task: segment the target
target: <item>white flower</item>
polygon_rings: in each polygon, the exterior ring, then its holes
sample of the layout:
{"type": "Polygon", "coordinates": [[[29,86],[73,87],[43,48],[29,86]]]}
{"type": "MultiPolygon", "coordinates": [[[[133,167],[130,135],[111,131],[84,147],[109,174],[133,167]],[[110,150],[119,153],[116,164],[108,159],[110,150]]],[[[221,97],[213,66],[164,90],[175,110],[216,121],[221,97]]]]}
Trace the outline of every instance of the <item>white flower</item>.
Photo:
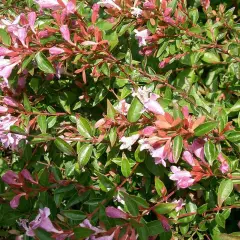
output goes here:
{"type": "Polygon", "coordinates": [[[185,204],[186,203],[184,203],[182,198],[178,199],[180,200],[175,200],[171,203],[176,203],[177,205],[175,209],[177,213],[178,212],[182,209],[185,204]]]}
{"type": "Polygon", "coordinates": [[[130,107],[130,103],[129,105],[125,100],[126,99],[124,99],[120,101],[114,108],[120,113],[124,115],[128,115],[127,114],[130,107]]]}
{"type": "Polygon", "coordinates": [[[104,6],[108,8],[117,8],[118,10],[122,10],[121,9],[115,2],[115,0],[102,0],[97,3],[98,4],[102,6],[104,6]]]}
{"type": "Polygon", "coordinates": [[[142,30],[143,31],[139,31],[136,29],[133,31],[135,32],[135,36],[138,41],[139,45],[139,47],[147,45],[146,40],[148,37],[150,33],[148,29],[142,30]]]}
{"type": "Polygon", "coordinates": [[[132,11],[131,10],[131,14],[137,17],[140,17],[138,16],[142,14],[142,10],[140,8],[136,7],[131,7],[132,11]]]}
{"type": "Polygon", "coordinates": [[[137,141],[140,135],[138,134],[134,134],[136,135],[133,135],[129,137],[125,137],[125,136],[120,139],[120,142],[122,142],[122,145],[120,147],[121,151],[122,149],[126,149],[131,150],[131,146],[137,141]]]}

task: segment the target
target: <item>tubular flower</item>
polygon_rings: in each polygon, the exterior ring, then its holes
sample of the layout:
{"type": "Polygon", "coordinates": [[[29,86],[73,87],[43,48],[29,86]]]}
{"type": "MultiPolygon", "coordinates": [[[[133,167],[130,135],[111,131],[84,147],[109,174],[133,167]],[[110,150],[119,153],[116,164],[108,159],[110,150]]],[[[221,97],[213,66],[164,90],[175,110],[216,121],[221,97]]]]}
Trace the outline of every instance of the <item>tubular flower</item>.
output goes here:
{"type": "Polygon", "coordinates": [[[192,177],[191,173],[185,170],[181,170],[181,169],[175,166],[173,166],[172,165],[171,170],[173,174],[170,177],[171,180],[177,181],[177,187],[180,188],[188,188],[188,187],[193,185],[194,181],[194,179],[192,179],[192,177]]]}
{"type": "Polygon", "coordinates": [[[26,235],[29,236],[35,236],[34,230],[38,228],[44,229],[45,231],[60,234],[64,232],[62,231],[60,231],[55,228],[49,218],[50,213],[50,209],[46,207],[42,209],[39,209],[39,213],[34,220],[30,222],[28,226],[27,225],[28,220],[24,219],[20,219],[19,225],[20,224],[26,231],[26,235]]]}
{"type": "Polygon", "coordinates": [[[125,136],[120,139],[120,142],[122,142],[122,145],[120,147],[121,151],[122,149],[126,149],[131,150],[131,146],[137,141],[140,135],[138,134],[134,134],[136,135],[133,135],[129,137],[125,137],[125,136]]]}

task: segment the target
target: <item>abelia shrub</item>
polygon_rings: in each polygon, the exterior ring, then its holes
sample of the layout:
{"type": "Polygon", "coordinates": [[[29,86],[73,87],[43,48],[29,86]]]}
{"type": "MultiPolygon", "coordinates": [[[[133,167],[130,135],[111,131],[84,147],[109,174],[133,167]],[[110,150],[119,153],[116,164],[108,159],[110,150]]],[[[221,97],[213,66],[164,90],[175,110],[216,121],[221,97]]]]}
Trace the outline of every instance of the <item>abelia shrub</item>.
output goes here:
{"type": "Polygon", "coordinates": [[[0,162],[0,239],[50,239],[129,240],[226,239],[240,239],[239,196],[240,174],[239,170],[240,138],[240,102],[239,98],[240,72],[240,48],[239,1],[150,0],[138,1],[103,0],[95,1],[65,0],[31,0],[21,1],[3,0],[0,4],[0,77],[1,81],[0,128],[1,157],[0,162]]]}

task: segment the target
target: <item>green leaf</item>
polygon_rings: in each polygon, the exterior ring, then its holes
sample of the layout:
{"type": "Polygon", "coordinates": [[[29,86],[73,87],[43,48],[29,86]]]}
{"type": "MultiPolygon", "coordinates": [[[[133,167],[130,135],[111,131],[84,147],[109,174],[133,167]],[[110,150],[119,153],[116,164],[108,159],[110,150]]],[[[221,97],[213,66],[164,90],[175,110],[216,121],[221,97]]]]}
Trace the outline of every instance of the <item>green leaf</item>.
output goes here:
{"type": "Polygon", "coordinates": [[[218,225],[224,228],[225,228],[225,220],[221,213],[218,212],[216,215],[215,219],[218,225]]]}
{"type": "Polygon", "coordinates": [[[55,73],[55,70],[51,63],[50,63],[46,57],[42,52],[38,52],[35,57],[37,64],[39,69],[46,73],[52,74],[55,73]]]}
{"type": "Polygon", "coordinates": [[[134,154],[135,160],[138,162],[143,162],[146,158],[146,156],[147,152],[145,151],[140,151],[140,145],[139,145],[136,150],[134,154]]]}
{"type": "Polygon", "coordinates": [[[105,62],[104,62],[101,67],[102,72],[107,76],[110,77],[110,69],[107,63],[105,62]]]}
{"type": "Polygon", "coordinates": [[[31,105],[29,100],[25,92],[23,95],[23,102],[25,110],[27,110],[29,113],[31,110],[31,105]]]}
{"type": "Polygon", "coordinates": [[[83,137],[90,138],[91,138],[92,133],[92,129],[90,124],[88,120],[87,119],[80,116],[81,117],[77,118],[77,128],[81,136],[82,135],[83,137]]]}
{"type": "Polygon", "coordinates": [[[64,92],[60,94],[59,93],[58,100],[59,102],[62,107],[67,113],[71,114],[71,105],[76,99],[76,98],[75,94],[69,91],[66,91],[64,92]]]}
{"type": "Polygon", "coordinates": [[[116,111],[110,101],[107,99],[107,116],[112,119],[114,119],[116,111]]]}
{"type": "Polygon", "coordinates": [[[198,20],[199,16],[198,9],[196,8],[192,8],[191,10],[190,8],[189,15],[190,19],[192,20],[193,24],[196,24],[198,20]]]}
{"type": "Polygon", "coordinates": [[[48,128],[52,128],[56,123],[57,121],[57,117],[55,116],[51,116],[47,118],[47,120],[48,128]]]}
{"type": "Polygon", "coordinates": [[[75,150],[72,147],[72,146],[62,139],[58,137],[57,137],[55,141],[54,142],[57,148],[64,153],[68,155],[75,156],[76,154],[75,150]]]}
{"type": "Polygon", "coordinates": [[[78,227],[80,228],[76,228],[72,231],[74,231],[74,235],[76,239],[83,239],[87,238],[94,233],[94,231],[88,228],[78,227]]]}
{"type": "Polygon", "coordinates": [[[138,98],[134,98],[131,104],[127,115],[127,118],[130,122],[134,122],[138,121],[138,120],[142,114],[143,106],[141,102],[140,102],[138,98]]]}
{"type": "Polygon", "coordinates": [[[26,70],[26,68],[33,59],[34,58],[34,54],[30,54],[32,55],[26,57],[23,61],[21,66],[21,70],[22,72],[25,68],[26,70]]]}
{"type": "Polygon", "coordinates": [[[232,130],[230,131],[229,131],[224,134],[227,139],[228,140],[235,143],[235,142],[239,142],[240,140],[240,131],[236,131],[232,130]]]}
{"type": "Polygon", "coordinates": [[[124,177],[129,177],[131,172],[130,164],[127,158],[125,157],[122,158],[121,167],[121,171],[124,177]]]}
{"type": "Polygon", "coordinates": [[[119,42],[117,33],[116,32],[116,31],[112,32],[107,33],[109,34],[104,34],[103,38],[105,39],[103,40],[108,40],[110,46],[110,50],[112,50],[118,43],[119,42]]]}
{"type": "Polygon", "coordinates": [[[171,13],[174,14],[175,11],[177,6],[178,0],[174,0],[170,1],[170,3],[168,5],[168,7],[172,9],[171,13]]]}
{"type": "Polygon", "coordinates": [[[199,126],[194,130],[195,136],[202,136],[208,133],[214,129],[218,124],[219,123],[215,121],[212,121],[204,123],[203,124],[199,126]]]}
{"type": "Polygon", "coordinates": [[[40,79],[38,78],[31,78],[30,82],[29,83],[30,88],[31,87],[35,94],[38,92],[39,87],[40,83],[40,79]]]}
{"type": "Polygon", "coordinates": [[[125,56],[126,63],[130,64],[131,66],[132,62],[132,54],[130,49],[129,48],[125,56]]]}
{"type": "Polygon", "coordinates": [[[232,180],[228,179],[223,179],[220,184],[219,188],[218,189],[218,206],[221,207],[223,203],[230,195],[233,190],[233,184],[232,180]]]}
{"type": "Polygon", "coordinates": [[[139,214],[138,205],[134,199],[133,201],[133,198],[129,195],[127,193],[121,192],[121,195],[123,195],[125,203],[127,208],[131,215],[132,214],[133,216],[137,216],[139,214]]]}
{"type": "Polygon", "coordinates": [[[37,122],[41,131],[43,134],[46,133],[47,127],[46,115],[39,115],[37,118],[37,122]]]}
{"type": "Polygon", "coordinates": [[[156,220],[152,221],[147,223],[147,224],[149,235],[149,236],[153,236],[161,233],[165,231],[160,221],[159,220],[156,220]]]}
{"type": "Polygon", "coordinates": [[[47,232],[44,230],[40,228],[38,228],[34,230],[34,232],[36,235],[38,239],[51,240],[53,240],[52,236],[51,238],[51,233],[47,232]]]}
{"type": "Polygon", "coordinates": [[[206,158],[210,164],[211,166],[213,163],[213,162],[217,157],[217,151],[215,146],[210,140],[206,142],[204,146],[204,153],[206,157],[206,158]]]}
{"type": "Polygon", "coordinates": [[[229,111],[230,112],[239,112],[240,110],[240,100],[238,100],[231,108],[229,111]]]}
{"type": "Polygon", "coordinates": [[[177,163],[179,159],[182,152],[183,144],[183,140],[182,136],[178,135],[180,136],[176,136],[173,141],[173,158],[175,163],[177,163]]]}
{"type": "Polygon", "coordinates": [[[95,106],[105,98],[108,92],[108,89],[104,87],[102,87],[97,93],[94,100],[93,105],[94,106],[95,106]]]}
{"type": "Polygon", "coordinates": [[[169,213],[175,209],[177,205],[176,203],[161,203],[157,205],[154,209],[158,214],[165,214],[169,213]]]}
{"type": "Polygon", "coordinates": [[[82,167],[86,165],[90,159],[90,158],[92,155],[93,149],[93,145],[89,144],[85,144],[82,146],[81,147],[78,152],[78,160],[80,167],[82,167]]]}
{"type": "Polygon", "coordinates": [[[9,46],[11,46],[11,38],[7,31],[3,30],[5,29],[0,29],[0,43],[1,41],[4,45],[9,46]]]}
{"type": "Polygon", "coordinates": [[[80,220],[80,221],[85,219],[86,217],[85,213],[79,210],[64,210],[60,212],[62,213],[61,214],[68,218],[72,220],[80,220]]]}
{"type": "Polygon", "coordinates": [[[17,126],[14,125],[10,127],[10,132],[15,133],[21,135],[26,135],[26,132],[21,128],[17,126]]]}
{"type": "Polygon", "coordinates": [[[138,196],[130,195],[128,195],[132,198],[131,199],[135,201],[137,205],[142,207],[147,208],[149,207],[149,205],[146,200],[138,196]]]}
{"type": "Polygon", "coordinates": [[[231,234],[228,234],[222,233],[218,235],[219,238],[217,239],[226,240],[240,240],[240,234],[235,235],[231,234]]]}
{"type": "Polygon", "coordinates": [[[204,62],[212,64],[210,63],[216,63],[220,62],[220,58],[219,58],[218,54],[211,52],[207,52],[203,55],[202,59],[204,62]]]}
{"type": "MultiPolygon", "coordinates": [[[[192,203],[193,202],[188,202],[186,205],[187,214],[188,213],[193,213],[197,212],[197,208],[196,204],[192,203]]],[[[188,223],[194,220],[194,219],[196,215],[197,214],[195,214],[185,217],[179,219],[178,222],[181,223],[188,223]]]]}
{"type": "Polygon", "coordinates": [[[167,191],[167,190],[163,182],[157,177],[155,177],[155,188],[159,196],[162,197],[166,195],[167,191]]]}

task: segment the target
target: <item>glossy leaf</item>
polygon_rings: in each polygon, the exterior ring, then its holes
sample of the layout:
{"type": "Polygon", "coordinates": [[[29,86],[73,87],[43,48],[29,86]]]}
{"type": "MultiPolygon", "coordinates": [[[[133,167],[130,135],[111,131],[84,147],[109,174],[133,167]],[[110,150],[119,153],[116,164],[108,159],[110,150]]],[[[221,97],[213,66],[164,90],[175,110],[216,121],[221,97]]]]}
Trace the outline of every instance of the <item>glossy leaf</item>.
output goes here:
{"type": "Polygon", "coordinates": [[[89,144],[85,144],[82,146],[81,147],[78,152],[78,161],[80,166],[82,167],[86,165],[90,159],[90,158],[92,155],[93,149],[93,145],[89,144]]]}
{"type": "Polygon", "coordinates": [[[139,119],[142,114],[141,111],[143,110],[143,106],[141,102],[140,102],[138,98],[134,98],[131,104],[128,112],[127,117],[130,122],[135,122],[139,119]]]}
{"type": "Polygon", "coordinates": [[[218,189],[218,206],[221,207],[223,203],[229,196],[233,190],[233,184],[232,180],[228,179],[223,179],[220,184],[219,188],[218,189]]]}
{"type": "Polygon", "coordinates": [[[181,155],[183,146],[183,140],[182,136],[176,136],[173,141],[173,156],[175,163],[177,163],[181,155]]]}
{"type": "Polygon", "coordinates": [[[42,52],[38,52],[35,57],[37,64],[39,69],[46,73],[52,74],[55,73],[55,70],[52,65],[46,57],[42,52]]]}
{"type": "Polygon", "coordinates": [[[54,142],[57,148],[64,153],[68,155],[70,155],[75,156],[76,154],[75,150],[72,147],[72,146],[62,139],[58,137],[54,142]]]}
{"type": "Polygon", "coordinates": [[[195,136],[203,136],[213,130],[218,124],[217,122],[213,121],[211,122],[206,122],[197,127],[194,131],[195,136]]]}

